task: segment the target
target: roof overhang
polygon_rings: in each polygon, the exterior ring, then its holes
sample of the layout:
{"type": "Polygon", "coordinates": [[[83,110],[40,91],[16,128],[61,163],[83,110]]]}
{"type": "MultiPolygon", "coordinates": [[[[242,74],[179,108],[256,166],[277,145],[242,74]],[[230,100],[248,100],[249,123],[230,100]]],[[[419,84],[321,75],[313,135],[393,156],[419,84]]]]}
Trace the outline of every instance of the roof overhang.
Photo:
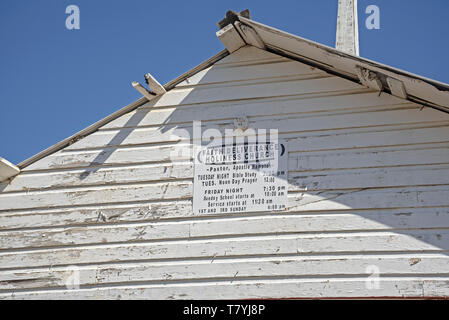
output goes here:
{"type": "MultiPolygon", "coordinates": [[[[343,52],[338,50],[294,35],[268,26],[252,20],[245,14],[237,14],[231,11],[227,13],[226,18],[218,24],[222,28],[217,34],[226,45],[225,41],[232,41],[233,37],[224,37],[220,31],[226,30],[230,34],[236,31],[245,45],[252,45],[276,54],[314,66],[327,72],[353,81],[381,92],[385,92],[407,100],[445,112],[449,112],[449,85],[376,62],[343,52]]],[[[230,48],[235,48],[235,44],[230,48]]]]}
{"type": "Polygon", "coordinates": [[[20,172],[20,169],[16,166],[5,159],[1,157],[0,158],[0,182],[4,181],[16,175],[20,172]]]}

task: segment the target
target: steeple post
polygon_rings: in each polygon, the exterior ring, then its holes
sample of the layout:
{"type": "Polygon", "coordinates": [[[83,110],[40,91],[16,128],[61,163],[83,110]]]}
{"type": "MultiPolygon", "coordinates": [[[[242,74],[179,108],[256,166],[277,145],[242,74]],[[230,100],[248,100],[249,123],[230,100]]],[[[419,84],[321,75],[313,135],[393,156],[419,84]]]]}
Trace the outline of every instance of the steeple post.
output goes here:
{"type": "Polygon", "coordinates": [[[338,0],[338,16],[337,21],[336,44],[336,48],[344,52],[358,56],[359,56],[359,46],[358,23],[357,4],[357,0],[338,0]]]}

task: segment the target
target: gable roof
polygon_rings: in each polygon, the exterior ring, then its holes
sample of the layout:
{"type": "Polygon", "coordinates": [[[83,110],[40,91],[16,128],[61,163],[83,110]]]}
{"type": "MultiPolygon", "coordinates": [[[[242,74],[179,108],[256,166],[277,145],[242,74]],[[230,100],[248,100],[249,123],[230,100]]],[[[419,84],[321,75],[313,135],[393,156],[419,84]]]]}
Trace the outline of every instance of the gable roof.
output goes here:
{"type": "MultiPolygon", "coordinates": [[[[211,66],[242,46],[251,45],[275,54],[316,67],[329,73],[355,82],[362,85],[403,98],[415,103],[449,113],[449,85],[401,70],[373,61],[345,53],[336,49],[320,44],[251,20],[248,11],[244,11],[238,14],[232,11],[227,11],[226,18],[218,23],[220,29],[216,34],[227,48],[163,86],[168,91],[186,79],[211,66]]],[[[137,108],[148,102],[147,98],[143,97],[79,132],[26,160],[16,166],[23,168],[55,152],[60,150],[94,132],[100,127],[137,108]]]]}

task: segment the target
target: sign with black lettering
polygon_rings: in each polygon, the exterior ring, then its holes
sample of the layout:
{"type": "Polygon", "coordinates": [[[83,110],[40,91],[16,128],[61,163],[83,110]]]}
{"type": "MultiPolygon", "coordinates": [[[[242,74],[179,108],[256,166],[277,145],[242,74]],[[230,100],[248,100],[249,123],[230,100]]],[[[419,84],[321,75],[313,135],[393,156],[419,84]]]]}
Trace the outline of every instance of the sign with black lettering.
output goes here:
{"type": "Polygon", "coordinates": [[[285,210],[287,205],[288,173],[288,157],[287,146],[285,142],[272,142],[224,146],[204,147],[195,153],[194,180],[193,209],[195,214],[229,214],[241,212],[274,211],[285,210]]]}

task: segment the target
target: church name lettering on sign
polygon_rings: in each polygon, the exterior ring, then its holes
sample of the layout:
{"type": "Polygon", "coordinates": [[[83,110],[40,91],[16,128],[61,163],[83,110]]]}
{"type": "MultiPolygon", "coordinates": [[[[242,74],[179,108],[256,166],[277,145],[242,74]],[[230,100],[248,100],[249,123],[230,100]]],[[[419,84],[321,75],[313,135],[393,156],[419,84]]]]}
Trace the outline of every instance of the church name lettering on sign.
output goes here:
{"type": "Polygon", "coordinates": [[[287,205],[288,173],[287,163],[288,159],[287,144],[283,140],[274,142],[252,143],[224,146],[201,147],[195,154],[193,207],[194,214],[211,214],[285,210],[287,205]]]}

